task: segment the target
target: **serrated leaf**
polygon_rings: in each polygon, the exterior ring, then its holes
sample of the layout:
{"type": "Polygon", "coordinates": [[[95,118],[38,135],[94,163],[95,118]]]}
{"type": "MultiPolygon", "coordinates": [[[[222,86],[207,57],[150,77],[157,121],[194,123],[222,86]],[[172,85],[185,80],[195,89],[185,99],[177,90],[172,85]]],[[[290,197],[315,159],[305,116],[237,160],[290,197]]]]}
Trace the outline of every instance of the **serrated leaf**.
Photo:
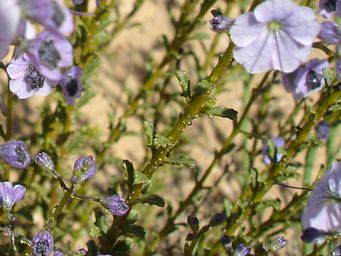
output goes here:
{"type": "Polygon", "coordinates": [[[182,96],[186,97],[184,98],[189,98],[191,96],[190,87],[190,81],[188,79],[187,73],[184,71],[176,71],[176,76],[182,89],[182,96]]]}
{"type": "Polygon", "coordinates": [[[166,137],[162,135],[158,134],[156,134],[153,140],[153,145],[155,148],[159,148],[161,147],[165,148],[172,145],[172,142],[166,137]]]}
{"type": "Polygon", "coordinates": [[[143,227],[138,225],[130,224],[132,225],[127,225],[123,227],[123,232],[125,232],[125,233],[133,235],[141,239],[144,239],[145,237],[146,232],[145,231],[143,227]]]}
{"type": "Polygon", "coordinates": [[[131,191],[133,188],[135,176],[134,175],[134,168],[133,164],[129,161],[128,160],[124,160],[123,163],[123,165],[125,169],[125,177],[127,184],[128,187],[131,191]]]}
{"type": "Polygon", "coordinates": [[[179,156],[170,156],[165,162],[165,163],[173,165],[176,165],[182,167],[187,166],[185,167],[194,168],[196,165],[196,161],[194,159],[187,155],[183,155],[179,156]]]}
{"type": "Polygon", "coordinates": [[[152,122],[148,121],[144,121],[143,124],[144,131],[146,136],[147,136],[148,142],[149,145],[153,145],[154,131],[154,126],[152,122]]]}
{"type": "Polygon", "coordinates": [[[141,203],[146,203],[150,205],[155,205],[160,207],[164,207],[165,206],[165,202],[163,198],[155,194],[150,194],[148,195],[144,195],[140,196],[139,200],[137,200],[141,203]]]}
{"type": "Polygon", "coordinates": [[[238,112],[235,110],[231,108],[227,108],[223,106],[217,106],[219,107],[214,107],[207,109],[202,113],[205,114],[206,114],[211,117],[214,116],[222,117],[223,118],[228,118],[234,121],[237,120],[237,116],[238,112]]]}

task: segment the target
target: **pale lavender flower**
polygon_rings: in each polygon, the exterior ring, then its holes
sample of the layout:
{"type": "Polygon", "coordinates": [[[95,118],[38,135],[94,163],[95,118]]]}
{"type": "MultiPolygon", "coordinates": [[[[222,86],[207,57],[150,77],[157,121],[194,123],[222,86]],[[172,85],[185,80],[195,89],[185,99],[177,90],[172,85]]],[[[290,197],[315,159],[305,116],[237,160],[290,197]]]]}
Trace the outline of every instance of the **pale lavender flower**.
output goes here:
{"type": "Polygon", "coordinates": [[[88,179],[95,175],[96,170],[96,166],[95,159],[93,156],[89,156],[85,157],[80,157],[75,161],[74,166],[73,175],[71,179],[72,182],[74,183],[78,183],[83,182],[88,179]]]}
{"type": "Polygon", "coordinates": [[[233,55],[236,61],[242,65],[250,73],[256,73],[265,72],[272,69],[279,70],[283,72],[292,72],[301,64],[306,61],[311,51],[313,42],[320,30],[320,26],[317,20],[313,10],[307,7],[298,6],[294,3],[288,0],[269,0],[263,2],[255,8],[254,12],[250,12],[243,14],[237,18],[230,31],[232,40],[236,46],[233,51],[233,55]]]}
{"type": "Polygon", "coordinates": [[[101,199],[101,204],[111,213],[115,216],[123,216],[128,213],[129,209],[129,207],[125,200],[120,196],[118,195],[113,195],[111,196],[107,196],[101,199]]]}
{"type": "Polygon", "coordinates": [[[15,204],[22,199],[26,191],[26,189],[24,186],[20,185],[19,184],[14,186],[9,182],[0,182],[0,204],[4,207],[9,211],[11,210],[14,204],[15,204]]]}
{"type": "Polygon", "coordinates": [[[39,152],[35,157],[35,163],[42,168],[48,171],[54,172],[55,170],[55,166],[52,160],[48,154],[44,152],[39,152]]]}
{"type": "Polygon", "coordinates": [[[29,41],[29,45],[27,53],[34,66],[38,69],[39,72],[47,78],[53,81],[58,81],[62,79],[63,75],[60,69],[65,67],[72,66],[73,60],[73,50],[72,46],[68,40],[64,36],[49,32],[46,30],[41,33],[34,39],[29,41]]]}
{"type": "Polygon", "coordinates": [[[0,2],[0,32],[1,30],[0,37],[0,59],[1,59],[5,56],[8,51],[8,48],[12,41],[16,35],[20,19],[20,9],[15,0],[3,0],[1,1],[0,2]]]}
{"type": "Polygon", "coordinates": [[[46,20],[45,20],[43,25],[47,28],[58,31],[59,32],[65,35],[69,35],[73,32],[74,28],[73,17],[70,11],[67,7],[66,8],[61,0],[51,0],[53,12],[51,18],[46,20]]]}
{"type": "Polygon", "coordinates": [[[74,103],[74,98],[80,98],[82,90],[82,84],[80,79],[82,74],[82,72],[80,68],[75,66],[71,68],[65,73],[63,78],[59,83],[63,91],[64,96],[68,104],[73,105],[74,103]]]}
{"type": "Polygon", "coordinates": [[[238,244],[237,247],[236,247],[233,255],[236,256],[246,256],[250,255],[251,249],[246,246],[243,244],[238,244]]]}
{"type": "Polygon", "coordinates": [[[325,21],[321,23],[321,30],[319,34],[319,38],[326,42],[328,44],[339,44],[341,41],[341,30],[340,30],[338,25],[334,22],[329,21],[325,21]]]}
{"type": "Polygon", "coordinates": [[[4,143],[6,144],[0,145],[0,155],[1,159],[11,166],[15,168],[17,168],[22,169],[27,167],[31,162],[31,156],[26,147],[24,143],[24,142],[17,140],[11,140],[4,143]]]}
{"type": "Polygon", "coordinates": [[[33,256],[48,256],[53,250],[53,245],[54,243],[52,235],[47,231],[42,231],[34,236],[32,242],[32,250],[33,256]]]}
{"type": "Polygon", "coordinates": [[[320,15],[323,16],[325,18],[331,18],[335,11],[338,13],[338,11],[341,7],[341,1],[339,0],[321,0],[319,1],[320,15]]]}
{"type": "Polygon", "coordinates": [[[322,89],[325,83],[323,77],[323,70],[329,68],[329,64],[327,60],[313,59],[306,64],[301,66],[292,73],[282,73],[283,84],[286,90],[292,93],[295,100],[299,100],[306,97],[310,94],[314,92],[318,91],[322,89]]]}
{"type": "Polygon", "coordinates": [[[7,72],[10,78],[9,85],[11,91],[21,99],[28,98],[35,94],[39,95],[46,96],[52,91],[53,87],[56,83],[48,79],[40,73],[37,69],[35,65],[33,65],[26,54],[24,54],[11,61],[7,68],[7,72]]]}
{"type": "Polygon", "coordinates": [[[304,229],[313,228],[321,232],[332,233],[341,232],[341,162],[335,162],[331,167],[316,185],[310,196],[309,200],[307,204],[301,217],[301,219],[304,229]]]}
{"type": "Polygon", "coordinates": [[[25,18],[33,20],[43,25],[49,20],[52,18],[53,14],[53,8],[51,0],[21,0],[19,1],[18,2],[19,7],[20,5],[22,16],[25,18]]]}
{"type": "Polygon", "coordinates": [[[269,141],[263,140],[262,143],[262,150],[263,160],[266,164],[270,164],[272,163],[274,158],[274,154],[276,154],[276,156],[275,161],[278,162],[282,159],[283,155],[283,153],[281,153],[281,151],[284,147],[285,146],[285,142],[283,138],[281,137],[273,137],[270,143],[272,142],[273,146],[273,150],[271,150],[275,152],[271,152],[268,142],[269,141]]]}
{"type": "Polygon", "coordinates": [[[227,17],[222,15],[217,15],[219,16],[212,17],[214,18],[209,21],[210,23],[210,28],[212,31],[219,32],[226,32],[230,31],[230,29],[234,22],[234,19],[231,19],[227,17]]]}
{"type": "Polygon", "coordinates": [[[316,127],[316,131],[317,137],[321,140],[328,140],[330,133],[330,128],[327,122],[323,121],[321,121],[316,127]]]}

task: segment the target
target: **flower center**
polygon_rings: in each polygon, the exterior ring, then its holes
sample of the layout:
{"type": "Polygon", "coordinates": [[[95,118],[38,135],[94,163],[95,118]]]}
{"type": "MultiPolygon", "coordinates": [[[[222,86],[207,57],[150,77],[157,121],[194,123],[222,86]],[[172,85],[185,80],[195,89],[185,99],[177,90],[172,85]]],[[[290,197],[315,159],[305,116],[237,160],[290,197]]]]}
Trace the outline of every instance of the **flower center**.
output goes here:
{"type": "Polygon", "coordinates": [[[328,11],[326,12],[331,12],[336,11],[336,4],[337,0],[329,0],[329,1],[325,3],[324,8],[328,11]]]}
{"type": "Polygon", "coordinates": [[[25,75],[25,82],[26,82],[28,86],[28,90],[33,90],[37,89],[42,88],[44,83],[45,77],[40,74],[35,67],[31,64],[29,64],[25,75]]]}
{"type": "Polygon", "coordinates": [[[21,164],[25,164],[24,163],[27,158],[26,155],[24,151],[20,146],[16,146],[15,148],[15,152],[17,157],[17,161],[21,163],[21,164]]]}
{"type": "Polygon", "coordinates": [[[52,70],[56,68],[58,63],[61,59],[61,57],[52,40],[48,41],[43,41],[40,46],[38,50],[38,52],[41,62],[42,60],[43,65],[52,70]]]}
{"type": "Polygon", "coordinates": [[[42,239],[36,244],[35,251],[35,255],[40,256],[47,256],[49,252],[49,244],[47,240],[46,239],[42,239]]]}
{"type": "Polygon", "coordinates": [[[78,90],[78,85],[77,80],[73,78],[70,76],[68,76],[67,79],[66,89],[68,93],[71,97],[75,96],[78,90]]]}
{"type": "Polygon", "coordinates": [[[273,31],[277,31],[281,29],[282,26],[280,22],[276,21],[272,21],[268,23],[268,26],[269,30],[273,31]]]}
{"type": "Polygon", "coordinates": [[[59,27],[60,27],[63,22],[65,18],[65,16],[62,10],[58,4],[57,5],[56,1],[52,1],[53,9],[54,14],[53,15],[52,19],[56,26],[59,27]]]}
{"type": "Polygon", "coordinates": [[[310,70],[307,75],[306,80],[307,86],[312,89],[316,89],[320,87],[322,84],[322,75],[319,74],[313,70],[310,70]]]}

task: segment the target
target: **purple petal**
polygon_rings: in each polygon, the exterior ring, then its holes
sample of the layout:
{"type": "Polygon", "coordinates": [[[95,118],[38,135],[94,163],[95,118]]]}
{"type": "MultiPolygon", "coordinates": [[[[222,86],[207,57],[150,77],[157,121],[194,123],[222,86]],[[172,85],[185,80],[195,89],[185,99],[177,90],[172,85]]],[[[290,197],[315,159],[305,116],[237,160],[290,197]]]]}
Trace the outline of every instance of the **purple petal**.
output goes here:
{"type": "Polygon", "coordinates": [[[123,216],[127,214],[129,210],[129,206],[128,205],[122,197],[118,195],[111,195],[113,196],[109,196],[102,198],[101,202],[104,207],[111,213],[115,216],[123,216]]]}

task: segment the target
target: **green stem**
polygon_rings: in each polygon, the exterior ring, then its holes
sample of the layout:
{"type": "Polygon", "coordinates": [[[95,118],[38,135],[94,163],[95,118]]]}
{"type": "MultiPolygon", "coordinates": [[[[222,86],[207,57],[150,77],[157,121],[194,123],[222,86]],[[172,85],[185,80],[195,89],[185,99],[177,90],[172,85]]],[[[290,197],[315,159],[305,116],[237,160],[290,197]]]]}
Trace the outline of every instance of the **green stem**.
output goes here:
{"type": "Polygon", "coordinates": [[[181,202],[179,207],[172,217],[169,217],[166,224],[163,228],[160,233],[160,238],[164,237],[167,233],[169,229],[174,225],[175,221],[179,216],[186,208],[192,201],[195,196],[203,187],[204,183],[211,173],[216,164],[220,161],[226,151],[232,144],[236,136],[241,132],[241,128],[247,117],[252,105],[260,94],[258,93],[264,85],[270,74],[270,72],[266,73],[256,89],[254,89],[252,95],[249,100],[244,109],[243,114],[238,122],[235,126],[232,132],[229,136],[225,141],[221,149],[216,153],[214,158],[206,170],[201,178],[196,184],[194,188],[193,188],[191,192],[183,202],[181,202]]]}
{"type": "MultiPolygon", "coordinates": [[[[206,0],[201,6],[199,13],[193,21],[188,22],[187,10],[191,5],[184,4],[183,11],[178,23],[180,25],[175,27],[177,30],[171,44],[165,55],[160,63],[153,71],[149,76],[142,87],[138,93],[134,98],[129,104],[127,108],[119,119],[117,123],[114,128],[110,132],[109,137],[106,142],[100,150],[97,155],[97,161],[100,169],[104,167],[105,163],[104,159],[107,152],[111,145],[119,139],[122,134],[122,129],[127,119],[135,113],[138,107],[140,102],[146,94],[149,91],[155,87],[157,79],[161,77],[164,69],[175,57],[174,53],[177,53],[179,49],[182,45],[189,37],[191,33],[200,22],[206,12],[208,11],[215,1],[206,0]],[[181,26],[182,23],[187,23],[191,24],[187,26],[181,26]],[[186,6],[190,6],[187,9],[186,6]],[[180,30],[184,28],[184,31],[180,30]]],[[[191,13],[194,8],[190,8],[191,13]]]]}
{"type": "Polygon", "coordinates": [[[63,198],[61,200],[54,208],[52,212],[52,214],[48,219],[42,229],[42,230],[46,230],[50,228],[50,227],[56,220],[56,219],[62,211],[65,206],[73,196],[73,193],[75,188],[75,184],[72,184],[70,188],[65,191],[64,192],[63,198]]]}

